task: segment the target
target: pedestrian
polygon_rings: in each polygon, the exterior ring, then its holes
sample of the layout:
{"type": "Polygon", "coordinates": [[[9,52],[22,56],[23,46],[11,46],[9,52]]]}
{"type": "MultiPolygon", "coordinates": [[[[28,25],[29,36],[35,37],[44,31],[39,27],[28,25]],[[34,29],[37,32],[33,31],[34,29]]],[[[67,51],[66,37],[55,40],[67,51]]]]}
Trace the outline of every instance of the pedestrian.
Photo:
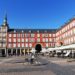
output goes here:
{"type": "Polygon", "coordinates": [[[33,64],[35,56],[34,58],[34,55],[32,55],[31,58],[31,62],[29,63],[33,64]]]}

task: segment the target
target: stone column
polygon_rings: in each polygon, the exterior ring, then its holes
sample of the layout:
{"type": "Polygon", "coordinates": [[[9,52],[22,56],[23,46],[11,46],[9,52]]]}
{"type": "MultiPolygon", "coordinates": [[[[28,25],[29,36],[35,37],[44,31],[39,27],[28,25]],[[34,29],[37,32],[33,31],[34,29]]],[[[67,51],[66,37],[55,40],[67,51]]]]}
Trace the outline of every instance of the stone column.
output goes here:
{"type": "Polygon", "coordinates": [[[5,47],[5,56],[7,56],[7,49],[5,47]]]}
{"type": "Polygon", "coordinates": [[[17,55],[17,48],[16,50],[16,57],[17,55]]]}
{"type": "Polygon", "coordinates": [[[29,47],[27,52],[28,52],[29,55],[29,47]]]}
{"type": "Polygon", "coordinates": [[[8,56],[8,49],[5,49],[6,53],[7,58],[8,56]]]}
{"type": "Polygon", "coordinates": [[[74,56],[74,50],[72,48],[72,59],[74,56]]]}
{"type": "Polygon", "coordinates": [[[21,47],[20,49],[20,57],[21,55],[21,47]]]}
{"type": "Polygon", "coordinates": [[[11,49],[11,55],[13,55],[13,49],[11,49]]]}
{"type": "Polygon", "coordinates": [[[25,55],[25,47],[24,49],[24,57],[25,55]]]}

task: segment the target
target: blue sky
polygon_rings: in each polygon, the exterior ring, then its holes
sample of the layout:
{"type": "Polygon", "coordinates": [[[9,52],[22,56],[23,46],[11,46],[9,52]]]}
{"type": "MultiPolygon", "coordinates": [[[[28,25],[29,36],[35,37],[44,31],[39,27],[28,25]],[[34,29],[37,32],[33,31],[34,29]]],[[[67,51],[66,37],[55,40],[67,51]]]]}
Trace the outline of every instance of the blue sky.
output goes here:
{"type": "Polygon", "coordinates": [[[8,21],[10,28],[27,28],[31,29],[29,28],[34,29],[48,29],[57,28],[61,26],[75,15],[75,0],[0,0],[0,24],[2,24],[5,13],[6,12],[7,12],[8,20],[8,21]]]}

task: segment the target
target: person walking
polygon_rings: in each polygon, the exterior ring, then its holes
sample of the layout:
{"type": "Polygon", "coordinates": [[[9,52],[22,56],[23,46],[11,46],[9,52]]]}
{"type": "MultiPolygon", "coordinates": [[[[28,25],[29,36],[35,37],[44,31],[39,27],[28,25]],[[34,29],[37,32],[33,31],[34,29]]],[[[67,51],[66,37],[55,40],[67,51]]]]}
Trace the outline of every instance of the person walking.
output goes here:
{"type": "Polygon", "coordinates": [[[31,62],[29,63],[33,64],[34,60],[34,58],[35,58],[33,54],[31,56],[31,62]]]}

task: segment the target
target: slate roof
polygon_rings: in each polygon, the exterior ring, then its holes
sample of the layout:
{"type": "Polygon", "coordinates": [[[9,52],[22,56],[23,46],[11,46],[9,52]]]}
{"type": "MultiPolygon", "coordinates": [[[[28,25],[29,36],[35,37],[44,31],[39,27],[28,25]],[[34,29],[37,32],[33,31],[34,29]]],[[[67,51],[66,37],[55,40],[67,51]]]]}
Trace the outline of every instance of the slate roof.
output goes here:
{"type": "Polygon", "coordinates": [[[57,31],[59,31],[69,24],[74,20],[75,20],[75,17],[72,18],[67,21],[69,22],[67,22],[59,28],[58,29],[57,31]]]}
{"type": "Polygon", "coordinates": [[[23,33],[21,32],[27,33],[31,32],[32,33],[38,33],[36,32],[42,33],[46,33],[44,32],[51,33],[56,33],[57,29],[9,29],[8,32],[11,33],[15,32],[18,33],[23,33]]]}

